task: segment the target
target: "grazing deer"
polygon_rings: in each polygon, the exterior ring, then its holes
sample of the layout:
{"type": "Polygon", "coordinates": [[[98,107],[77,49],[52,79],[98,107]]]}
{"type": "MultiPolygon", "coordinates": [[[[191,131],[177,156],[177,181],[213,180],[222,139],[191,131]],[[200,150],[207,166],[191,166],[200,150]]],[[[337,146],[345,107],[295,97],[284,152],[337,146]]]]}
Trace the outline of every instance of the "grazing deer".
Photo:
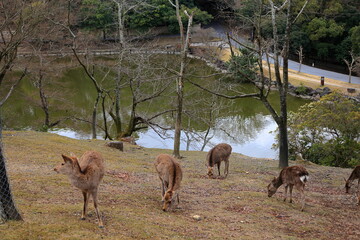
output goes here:
{"type": "Polygon", "coordinates": [[[177,201],[179,204],[179,197],[178,193],[174,193],[180,188],[180,184],[182,179],[182,170],[180,164],[171,156],[167,154],[161,154],[156,157],[155,166],[157,172],[161,181],[162,187],[162,191],[163,211],[166,211],[171,204],[176,194],[177,201]]]}
{"type": "Polygon", "coordinates": [[[93,151],[87,151],[82,155],[80,159],[74,157],[70,157],[62,155],[64,162],[60,164],[54,169],[57,173],[61,173],[67,175],[72,185],[78,188],[82,191],[84,199],[84,204],[81,219],[85,220],[90,195],[92,196],[94,203],[95,210],[100,228],[103,228],[103,223],[98,210],[97,204],[97,197],[98,187],[104,175],[104,161],[102,157],[99,152],[93,151]]]}
{"type": "Polygon", "coordinates": [[[285,200],[286,202],[288,186],[290,190],[290,204],[292,201],[292,194],[293,186],[294,186],[300,191],[302,202],[302,206],[301,211],[305,210],[304,209],[305,203],[305,197],[304,190],[305,184],[307,181],[309,177],[307,176],[309,175],[307,171],[304,167],[300,166],[292,166],[290,167],[286,167],[282,169],[280,173],[278,178],[274,177],[274,178],[268,186],[267,188],[268,190],[268,197],[270,197],[275,194],[278,188],[283,184],[285,184],[285,195],[284,202],[285,200]]]}
{"type": "Polygon", "coordinates": [[[208,153],[206,158],[207,162],[208,173],[206,174],[210,177],[214,176],[213,175],[213,170],[215,163],[217,166],[219,175],[220,177],[220,167],[221,161],[225,161],[225,167],[224,174],[226,178],[228,174],[229,162],[229,158],[232,151],[232,147],[228,144],[224,143],[220,143],[212,148],[208,153]]]}
{"type": "Polygon", "coordinates": [[[349,191],[354,180],[358,179],[357,194],[357,198],[358,200],[357,205],[360,205],[360,196],[359,192],[360,188],[360,165],[356,166],[350,175],[347,181],[344,177],[344,179],[346,183],[345,184],[346,193],[349,193],[349,191]]]}

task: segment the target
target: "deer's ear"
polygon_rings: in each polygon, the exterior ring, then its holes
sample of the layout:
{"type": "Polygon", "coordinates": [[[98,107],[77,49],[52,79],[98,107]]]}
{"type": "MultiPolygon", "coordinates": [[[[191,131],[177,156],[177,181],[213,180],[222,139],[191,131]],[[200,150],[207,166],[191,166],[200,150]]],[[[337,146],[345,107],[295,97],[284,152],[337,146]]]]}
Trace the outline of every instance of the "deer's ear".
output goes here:
{"type": "Polygon", "coordinates": [[[72,164],[73,160],[69,157],[67,156],[62,154],[62,159],[63,157],[64,162],[71,162],[72,164]]]}
{"type": "Polygon", "coordinates": [[[343,178],[346,183],[347,181],[345,177],[344,176],[343,178]]]}

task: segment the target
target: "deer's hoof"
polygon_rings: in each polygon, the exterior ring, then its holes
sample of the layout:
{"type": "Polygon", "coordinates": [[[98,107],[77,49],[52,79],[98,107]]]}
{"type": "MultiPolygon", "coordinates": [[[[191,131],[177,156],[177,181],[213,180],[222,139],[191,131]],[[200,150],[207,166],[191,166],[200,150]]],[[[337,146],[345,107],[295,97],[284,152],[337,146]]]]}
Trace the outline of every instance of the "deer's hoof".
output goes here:
{"type": "Polygon", "coordinates": [[[85,220],[85,217],[81,217],[81,220],[85,220]]]}

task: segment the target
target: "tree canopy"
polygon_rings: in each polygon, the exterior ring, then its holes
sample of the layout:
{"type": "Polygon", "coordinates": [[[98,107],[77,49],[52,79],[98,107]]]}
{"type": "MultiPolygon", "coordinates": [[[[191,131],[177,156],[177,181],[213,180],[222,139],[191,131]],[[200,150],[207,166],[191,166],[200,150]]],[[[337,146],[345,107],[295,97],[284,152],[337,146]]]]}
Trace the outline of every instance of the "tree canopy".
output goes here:
{"type": "Polygon", "coordinates": [[[290,114],[289,121],[289,151],[294,155],[297,153],[302,153],[305,159],[316,163],[333,166],[347,167],[359,164],[360,154],[360,145],[359,141],[360,137],[360,108],[359,104],[336,92],[320,98],[320,101],[312,102],[301,107],[297,113],[290,114]]]}

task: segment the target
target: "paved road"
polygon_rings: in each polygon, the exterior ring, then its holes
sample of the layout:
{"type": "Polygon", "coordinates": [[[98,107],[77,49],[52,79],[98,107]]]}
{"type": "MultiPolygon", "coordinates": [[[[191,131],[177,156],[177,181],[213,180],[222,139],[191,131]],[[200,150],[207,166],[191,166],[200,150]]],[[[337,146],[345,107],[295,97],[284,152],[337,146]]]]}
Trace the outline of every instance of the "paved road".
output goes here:
{"type": "MultiPolygon", "coordinates": [[[[303,73],[314,75],[319,77],[319,81],[321,76],[324,76],[326,82],[326,78],[330,78],[336,80],[342,81],[344,82],[348,82],[348,75],[346,74],[339,73],[326,70],[306,65],[302,64],[301,71],[303,73]]],[[[214,29],[217,34],[219,38],[224,39],[225,42],[226,40],[226,29],[222,25],[218,23],[214,23],[207,27],[211,28],[210,27],[214,29]]],[[[289,60],[289,68],[297,71],[299,68],[299,63],[295,61],[289,60]]],[[[358,77],[352,76],[351,81],[352,83],[356,84],[360,84],[360,77],[358,77]]],[[[242,42],[246,42],[246,39],[240,37],[240,41],[242,42]]]]}

